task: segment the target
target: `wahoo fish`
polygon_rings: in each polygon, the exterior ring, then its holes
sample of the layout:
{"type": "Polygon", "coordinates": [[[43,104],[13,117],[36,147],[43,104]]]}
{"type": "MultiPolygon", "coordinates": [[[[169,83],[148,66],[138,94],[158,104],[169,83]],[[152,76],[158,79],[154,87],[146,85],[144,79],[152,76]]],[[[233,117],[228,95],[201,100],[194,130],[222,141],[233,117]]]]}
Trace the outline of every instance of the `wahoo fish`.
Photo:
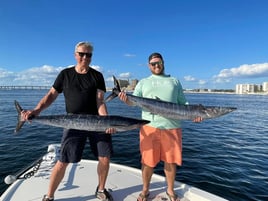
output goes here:
{"type": "MultiPolygon", "coordinates": [[[[204,106],[200,104],[196,105],[182,105],[161,100],[157,96],[156,99],[140,97],[129,94],[127,94],[128,100],[135,106],[137,106],[153,114],[161,115],[161,116],[172,119],[185,120],[192,120],[197,117],[201,117],[203,119],[209,119],[219,117],[223,115],[227,114],[237,109],[238,108],[232,107],[224,107],[208,106],[204,106]]],[[[107,102],[113,99],[118,96],[121,91],[119,83],[117,79],[113,75],[114,83],[114,87],[111,94],[104,100],[107,102]]]]}
{"type": "MultiPolygon", "coordinates": [[[[113,115],[101,116],[97,115],[81,114],[70,114],[66,115],[56,115],[38,116],[34,116],[29,119],[42,124],[69,129],[85,130],[88,131],[105,132],[109,128],[115,128],[117,132],[122,132],[131,130],[136,129],[145,124],[149,123],[150,121],[132,118],[113,115]]],[[[25,122],[21,114],[22,109],[19,103],[15,100],[15,106],[18,113],[18,122],[14,133],[18,132],[25,122]]]]}

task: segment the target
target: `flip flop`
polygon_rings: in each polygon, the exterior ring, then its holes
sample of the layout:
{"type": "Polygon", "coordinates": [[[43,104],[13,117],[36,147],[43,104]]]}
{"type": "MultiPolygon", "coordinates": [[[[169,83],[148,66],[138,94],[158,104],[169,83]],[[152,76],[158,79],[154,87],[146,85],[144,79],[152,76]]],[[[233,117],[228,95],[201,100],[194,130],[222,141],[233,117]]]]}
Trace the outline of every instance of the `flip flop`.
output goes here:
{"type": "Polygon", "coordinates": [[[166,193],[170,201],[180,201],[180,199],[179,199],[177,194],[171,195],[166,191],[166,193]]]}
{"type": "Polygon", "coordinates": [[[141,193],[140,193],[137,199],[137,201],[147,201],[148,197],[149,197],[149,193],[148,193],[145,195],[141,193]]]}

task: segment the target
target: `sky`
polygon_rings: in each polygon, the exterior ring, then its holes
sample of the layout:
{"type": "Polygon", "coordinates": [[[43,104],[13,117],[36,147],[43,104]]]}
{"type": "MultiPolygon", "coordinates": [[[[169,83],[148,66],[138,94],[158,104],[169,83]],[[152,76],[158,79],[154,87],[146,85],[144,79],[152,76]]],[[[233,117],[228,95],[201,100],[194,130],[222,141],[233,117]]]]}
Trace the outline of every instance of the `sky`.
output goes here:
{"type": "Polygon", "coordinates": [[[122,79],[141,79],[151,75],[148,65],[148,56],[155,51],[163,55],[165,63],[165,73],[177,78],[185,89],[194,89],[198,88],[211,89],[235,89],[235,84],[261,84],[268,81],[268,1],[263,0],[117,0],[15,0],[11,1],[0,1],[0,86],[12,85],[51,86],[59,72],[63,69],[76,64],[74,57],[74,46],[81,41],[88,41],[93,44],[94,49],[91,66],[103,73],[108,88],[113,85],[112,76],[122,79]]]}

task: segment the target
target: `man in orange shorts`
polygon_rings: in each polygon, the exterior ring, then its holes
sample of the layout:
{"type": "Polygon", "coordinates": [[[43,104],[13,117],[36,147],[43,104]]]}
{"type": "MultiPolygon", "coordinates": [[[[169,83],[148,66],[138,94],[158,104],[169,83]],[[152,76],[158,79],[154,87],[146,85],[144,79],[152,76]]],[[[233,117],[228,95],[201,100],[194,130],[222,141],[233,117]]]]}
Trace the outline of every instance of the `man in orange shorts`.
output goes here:
{"type": "MultiPolygon", "coordinates": [[[[143,187],[142,191],[139,195],[137,201],[146,201],[149,195],[149,187],[152,174],[153,174],[154,168],[160,161],[164,161],[164,170],[168,187],[167,188],[166,193],[170,201],[178,201],[179,199],[177,195],[174,191],[174,183],[176,175],[176,168],[182,164],[182,137],[181,122],[178,120],[166,118],[160,115],[153,114],[148,111],[142,110],[142,118],[150,121],[151,122],[140,129],[140,146],[142,169],[143,187]]],[[[164,61],[161,54],[157,53],[154,53],[149,56],[149,68],[152,74],[148,77],[140,80],[134,90],[133,95],[148,98],[158,98],[162,100],[179,104],[188,104],[184,95],[182,87],[179,81],[175,78],[165,74],[164,70],[164,61]]],[[[119,97],[120,99],[129,105],[134,105],[128,99],[125,92],[120,92],[119,97]]],[[[197,122],[202,121],[201,117],[197,117],[192,121],[197,122]]]]}

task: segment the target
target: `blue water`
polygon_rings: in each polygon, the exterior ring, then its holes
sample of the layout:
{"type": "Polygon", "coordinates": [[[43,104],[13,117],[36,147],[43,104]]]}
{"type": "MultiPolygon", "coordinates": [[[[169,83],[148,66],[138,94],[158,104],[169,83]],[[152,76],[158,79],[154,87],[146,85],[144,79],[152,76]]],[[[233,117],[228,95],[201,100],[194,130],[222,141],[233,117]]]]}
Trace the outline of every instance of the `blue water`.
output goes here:
{"type": "MultiPolygon", "coordinates": [[[[200,123],[195,123],[188,121],[183,122],[183,166],[178,168],[176,180],[189,184],[233,201],[260,200],[268,200],[268,97],[255,95],[205,94],[186,94],[187,99],[193,104],[199,104],[221,106],[233,106],[239,108],[234,112],[216,119],[207,120],[200,123]]],[[[0,168],[0,194],[8,187],[4,182],[5,176],[15,173],[45,153],[48,144],[60,142],[62,130],[59,128],[50,127],[33,123],[24,125],[24,126],[19,134],[13,134],[16,122],[16,112],[14,106],[14,100],[18,100],[23,108],[28,109],[33,108],[40,99],[46,92],[46,90],[0,90],[0,159],[1,163],[0,168]]],[[[138,130],[113,135],[113,141],[115,154],[112,159],[113,162],[135,167],[140,169],[140,164],[138,130]]],[[[110,114],[121,115],[140,118],[140,109],[135,107],[130,107],[117,100],[112,100],[107,106],[110,114]]],[[[53,105],[41,114],[59,114],[64,112],[63,96],[60,96],[53,105]]],[[[83,157],[94,159],[87,147],[83,157]]],[[[161,162],[157,167],[155,172],[159,174],[163,175],[162,166],[161,162]]]]}

